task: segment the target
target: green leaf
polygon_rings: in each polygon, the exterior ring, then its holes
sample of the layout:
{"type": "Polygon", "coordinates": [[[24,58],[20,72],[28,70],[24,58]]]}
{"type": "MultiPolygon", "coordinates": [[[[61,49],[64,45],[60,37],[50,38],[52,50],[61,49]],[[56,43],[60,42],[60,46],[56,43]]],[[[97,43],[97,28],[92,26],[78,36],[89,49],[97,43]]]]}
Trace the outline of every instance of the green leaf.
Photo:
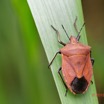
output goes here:
{"type": "MultiPolygon", "coordinates": [[[[73,24],[77,15],[78,19],[77,24],[78,30],[79,30],[84,22],[83,20],[83,16],[82,9],[81,0],[28,0],[28,3],[30,7],[31,11],[37,27],[39,34],[45,50],[49,62],[50,62],[55,54],[62,46],[60,45],[59,44],[57,40],[57,36],[55,32],[51,27],[52,24],[56,29],[58,29],[61,35],[61,40],[65,42],[66,43],[69,41],[64,32],[61,26],[63,24],[69,36],[73,35],[76,36],[77,34],[74,28],[73,24]]],[[[94,96],[96,93],[95,83],[89,87],[88,91],[84,94],[80,95],[74,95],[69,91],[66,97],[65,96],[65,88],[57,72],[59,68],[61,65],[61,58],[62,57],[58,56],[57,57],[51,66],[51,70],[54,78],[59,95],[61,100],[62,104],[98,104],[98,101],[96,96],[94,96]]],[[[80,41],[85,44],[87,44],[87,41],[85,33],[85,29],[83,29],[81,33],[81,39],[80,41]]],[[[94,79],[93,77],[93,81],[94,83],[94,79]]]]}

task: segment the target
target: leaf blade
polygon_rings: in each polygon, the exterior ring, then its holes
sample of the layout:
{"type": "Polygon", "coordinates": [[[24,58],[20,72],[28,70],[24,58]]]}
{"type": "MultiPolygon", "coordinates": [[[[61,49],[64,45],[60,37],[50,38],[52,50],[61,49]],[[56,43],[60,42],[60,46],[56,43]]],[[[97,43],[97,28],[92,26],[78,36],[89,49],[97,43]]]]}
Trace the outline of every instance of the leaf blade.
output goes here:
{"type": "MultiPolygon", "coordinates": [[[[61,1],[49,0],[28,0],[29,5],[33,15],[33,17],[35,21],[38,31],[40,35],[40,37],[44,47],[49,63],[50,62],[54,55],[59,49],[60,46],[59,45],[57,41],[57,37],[54,31],[52,30],[50,25],[52,25],[59,30],[61,34],[63,34],[65,35],[61,35],[61,39],[65,42],[68,42],[67,36],[66,38],[64,31],[62,29],[61,24],[63,24],[64,25],[66,29],[69,34],[76,34],[76,33],[73,27],[74,19],[75,21],[76,16],[78,16],[78,20],[77,25],[79,30],[80,28],[83,23],[83,19],[82,10],[81,1],[69,0],[64,0],[66,1],[60,0],[61,1]]],[[[69,91],[67,97],[64,96],[65,92],[65,89],[63,84],[60,78],[57,73],[57,70],[60,66],[61,62],[60,57],[57,57],[51,67],[53,76],[57,87],[62,104],[70,104],[68,103],[75,104],[84,104],[86,98],[86,104],[98,104],[98,101],[96,96],[93,97],[92,94],[95,93],[96,95],[96,91],[95,84],[91,85],[90,86],[89,90],[83,95],[78,95],[76,96],[72,94],[69,91]]],[[[83,29],[82,33],[81,31],[82,36],[81,37],[81,41],[86,44],[87,44],[87,41],[85,33],[85,29],[83,29]]]]}

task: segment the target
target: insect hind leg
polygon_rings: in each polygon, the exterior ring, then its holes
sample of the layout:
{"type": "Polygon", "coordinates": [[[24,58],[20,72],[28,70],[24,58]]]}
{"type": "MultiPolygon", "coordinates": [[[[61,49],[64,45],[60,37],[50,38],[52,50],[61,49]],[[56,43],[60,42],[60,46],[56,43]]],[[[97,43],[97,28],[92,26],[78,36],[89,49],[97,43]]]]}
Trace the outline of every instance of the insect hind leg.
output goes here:
{"type": "Polygon", "coordinates": [[[66,85],[60,72],[62,68],[61,66],[58,71],[58,73],[60,76],[64,85],[66,89],[65,96],[67,96],[68,88],[66,85]]]}

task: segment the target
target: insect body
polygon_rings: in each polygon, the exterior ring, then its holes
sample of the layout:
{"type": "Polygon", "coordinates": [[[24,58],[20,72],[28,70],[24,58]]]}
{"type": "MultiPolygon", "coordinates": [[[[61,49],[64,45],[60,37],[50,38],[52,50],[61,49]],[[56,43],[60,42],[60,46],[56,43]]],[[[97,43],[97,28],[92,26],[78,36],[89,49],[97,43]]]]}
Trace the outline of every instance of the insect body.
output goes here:
{"type": "MultiPolygon", "coordinates": [[[[60,49],[61,50],[57,52],[49,65],[50,66],[57,55],[57,54],[61,54],[62,58],[62,67],[59,68],[58,72],[66,88],[66,92],[65,94],[66,96],[67,92],[69,88],[70,90],[73,94],[81,94],[85,92],[88,88],[88,87],[90,84],[92,77],[93,72],[92,68],[93,62],[94,64],[94,59],[93,59],[89,56],[91,56],[91,47],[83,44],[79,42],[80,37],[80,33],[84,25],[83,23],[83,25],[79,32],[78,31],[78,35],[77,37],[71,36],[70,38],[68,37],[69,39],[70,40],[68,44],[66,44],[60,40],[60,35],[58,31],[52,26],[52,27],[56,32],[58,36],[58,40],[60,44],[64,45],[64,47],[60,49]],[[60,71],[62,70],[62,75],[61,75],[60,71]],[[63,74],[63,78],[62,76],[63,74]]],[[[74,24],[75,28],[77,32],[76,23],[76,19],[74,24]]],[[[63,26],[62,26],[67,36],[69,36],[68,35],[66,31],[63,26]]]]}

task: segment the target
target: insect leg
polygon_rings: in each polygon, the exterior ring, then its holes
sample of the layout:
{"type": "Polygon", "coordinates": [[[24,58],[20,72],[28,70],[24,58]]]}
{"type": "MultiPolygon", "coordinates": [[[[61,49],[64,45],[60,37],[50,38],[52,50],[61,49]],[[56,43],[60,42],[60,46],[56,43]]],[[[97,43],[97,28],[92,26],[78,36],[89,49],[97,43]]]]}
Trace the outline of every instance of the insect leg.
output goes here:
{"type": "Polygon", "coordinates": [[[61,66],[58,71],[58,73],[60,76],[64,85],[66,89],[65,96],[67,95],[68,89],[66,85],[60,72],[62,68],[61,66]]]}
{"type": "Polygon", "coordinates": [[[58,42],[64,46],[67,45],[65,43],[61,41],[60,36],[60,34],[58,30],[56,29],[51,25],[51,26],[56,33],[58,37],[58,42]]]}
{"type": "Polygon", "coordinates": [[[50,63],[49,62],[48,68],[50,68],[50,66],[53,62],[55,58],[57,55],[57,54],[61,54],[61,52],[59,50],[55,55],[50,63]]]}
{"type": "Polygon", "coordinates": [[[77,19],[77,15],[76,18],[74,22],[74,27],[77,33],[78,33],[78,30],[76,25],[77,19]]]}
{"type": "Polygon", "coordinates": [[[93,84],[93,81],[91,79],[91,84],[93,84]]]}
{"type": "Polygon", "coordinates": [[[95,58],[91,58],[92,65],[94,65],[95,60],[93,59],[95,58]]]}
{"type": "MultiPolygon", "coordinates": [[[[95,58],[91,58],[92,65],[94,65],[95,60],[93,59],[95,58]]],[[[90,50],[90,58],[92,53],[90,50]]]]}

